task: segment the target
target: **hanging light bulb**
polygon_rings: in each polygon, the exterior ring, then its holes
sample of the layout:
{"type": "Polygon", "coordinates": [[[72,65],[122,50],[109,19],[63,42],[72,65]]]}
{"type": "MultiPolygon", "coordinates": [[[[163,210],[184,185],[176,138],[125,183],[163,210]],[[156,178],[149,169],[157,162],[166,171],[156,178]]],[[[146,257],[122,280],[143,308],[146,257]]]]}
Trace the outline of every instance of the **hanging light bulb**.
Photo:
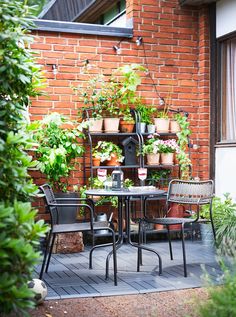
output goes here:
{"type": "Polygon", "coordinates": [[[139,36],[136,41],[136,45],[139,46],[141,46],[143,42],[143,38],[139,36]]]}
{"type": "Polygon", "coordinates": [[[52,71],[55,76],[58,72],[58,69],[56,64],[52,64],[52,71]]]}
{"type": "Polygon", "coordinates": [[[122,49],[118,46],[113,46],[114,51],[118,54],[116,55],[120,55],[122,53],[122,49]]]}
{"type": "Polygon", "coordinates": [[[163,97],[160,97],[159,100],[159,105],[161,106],[165,105],[165,102],[163,97]]]}

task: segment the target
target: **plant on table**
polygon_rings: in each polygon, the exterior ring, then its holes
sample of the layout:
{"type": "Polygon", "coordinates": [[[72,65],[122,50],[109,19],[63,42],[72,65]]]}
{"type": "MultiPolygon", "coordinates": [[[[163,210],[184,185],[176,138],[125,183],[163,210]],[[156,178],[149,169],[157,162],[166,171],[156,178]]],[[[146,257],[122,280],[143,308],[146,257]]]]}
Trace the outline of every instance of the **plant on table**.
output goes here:
{"type": "Polygon", "coordinates": [[[32,146],[32,141],[29,134],[25,129],[30,98],[39,95],[39,90],[42,89],[41,74],[33,55],[28,48],[33,39],[27,35],[28,30],[34,27],[28,18],[32,18],[30,8],[22,2],[13,0],[0,0],[1,38],[1,49],[0,54],[1,58],[0,77],[1,86],[0,101],[0,173],[1,177],[0,186],[0,225],[1,229],[0,248],[0,316],[28,316],[29,309],[35,306],[34,299],[35,293],[27,287],[27,282],[32,279],[35,265],[39,262],[40,257],[39,246],[40,239],[45,235],[47,228],[42,220],[36,222],[37,211],[32,208],[30,201],[37,192],[37,188],[28,173],[28,168],[33,167],[32,158],[25,150],[32,146]]]}
{"type": "Polygon", "coordinates": [[[101,158],[101,162],[108,161],[113,157],[116,156],[117,163],[118,162],[123,162],[124,158],[124,157],[122,154],[122,150],[119,146],[112,142],[108,141],[99,141],[97,145],[94,149],[94,153],[101,158]]]}
{"type": "MultiPolygon", "coordinates": [[[[93,178],[89,178],[89,180],[88,185],[83,185],[85,186],[80,187],[80,196],[81,198],[85,198],[87,197],[85,193],[85,191],[89,188],[97,189],[101,189],[104,188],[104,183],[97,178],[99,177],[95,177],[93,178]]],[[[117,208],[118,206],[118,197],[116,196],[99,196],[95,201],[95,206],[100,206],[108,203],[112,204],[110,205],[117,208]]],[[[134,185],[134,183],[131,179],[127,178],[125,179],[124,180],[124,188],[128,188],[134,185]]],[[[111,175],[109,174],[108,173],[107,178],[111,178],[111,175]]]]}
{"type": "Polygon", "coordinates": [[[35,150],[38,163],[37,166],[41,172],[47,176],[49,182],[55,190],[66,191],[68,188],[68,178],[72,170],[80,165],[74,161],[76,158],[81,157],[84,153],[84,149],[80,139],[85,137],[78,127],[74,127],[74,122],[68,120],[63,116],[57,113],[52,113],[40,121],[36,121],[32,123],[32,127],[35,140],[38,144],[35,150]]]}
{"type": "Polygon", "coordinates": [[[162,153],[179,153],[179,147],[175,139],[170,139],[166,140],[160,140],[159,145],[159,152],[162,153]]]}

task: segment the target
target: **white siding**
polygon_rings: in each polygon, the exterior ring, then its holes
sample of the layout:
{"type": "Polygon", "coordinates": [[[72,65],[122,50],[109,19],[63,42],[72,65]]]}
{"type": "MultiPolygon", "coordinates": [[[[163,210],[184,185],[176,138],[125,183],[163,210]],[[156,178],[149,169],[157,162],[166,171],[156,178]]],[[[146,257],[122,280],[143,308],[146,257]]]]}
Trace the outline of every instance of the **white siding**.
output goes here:
{"type": "Polygon", "coordinates": [[[236,0],[221,0],[216,3],[216,37],[218,38],[231,32],[236,31],[236,0]]]}
{"type": "Polygon", "coordinates": [[[215,178],[216,186],[215,190],[216,196],[221,196],[225,193],[227,192],[231,193],[231,195],[236,201],[236,148],[234,147],[230,147],[226,148],[217,148],[216,151],[216,171],[215,178]]]}

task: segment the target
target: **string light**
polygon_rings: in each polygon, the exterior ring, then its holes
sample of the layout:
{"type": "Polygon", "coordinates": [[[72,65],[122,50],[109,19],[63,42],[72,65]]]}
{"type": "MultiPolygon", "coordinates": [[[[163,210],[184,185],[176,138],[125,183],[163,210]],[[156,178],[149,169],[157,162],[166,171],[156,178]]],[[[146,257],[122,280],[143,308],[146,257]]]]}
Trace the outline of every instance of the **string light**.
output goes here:
{"type": "Polygon", "coordinates": [[[58,68],[56,64],[52,64],[52,72],[55,76],[58,72],[58,68]]]}
{"type": "Polygon", "coordinates": [[[117,54],[118,55],[120,55],[122,53],[122,49],[118,46],[114,45],[116,46],[113,46],[113,48],[117,54]]]}
{"type": "Polygon", "coordinates": [[[136,45],[139,46],[141,46],[143,43],[143,38],[139,36],[136,41],[136,45]]]}

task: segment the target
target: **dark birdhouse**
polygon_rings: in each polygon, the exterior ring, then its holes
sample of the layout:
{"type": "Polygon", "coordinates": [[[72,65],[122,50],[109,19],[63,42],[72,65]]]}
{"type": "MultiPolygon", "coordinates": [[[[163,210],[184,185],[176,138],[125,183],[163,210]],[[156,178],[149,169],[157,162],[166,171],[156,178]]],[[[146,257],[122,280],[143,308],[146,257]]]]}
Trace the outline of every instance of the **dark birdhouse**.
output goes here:
{"type": "Polygon", "coordinates": [[[127,165],[136,165],[137,155],[136,151],[136,147],[138,143],[138,141],[131,137],[128,137],[121,142],[124,149],[123,151],[124,153],[124,164],[127,165]]]}

